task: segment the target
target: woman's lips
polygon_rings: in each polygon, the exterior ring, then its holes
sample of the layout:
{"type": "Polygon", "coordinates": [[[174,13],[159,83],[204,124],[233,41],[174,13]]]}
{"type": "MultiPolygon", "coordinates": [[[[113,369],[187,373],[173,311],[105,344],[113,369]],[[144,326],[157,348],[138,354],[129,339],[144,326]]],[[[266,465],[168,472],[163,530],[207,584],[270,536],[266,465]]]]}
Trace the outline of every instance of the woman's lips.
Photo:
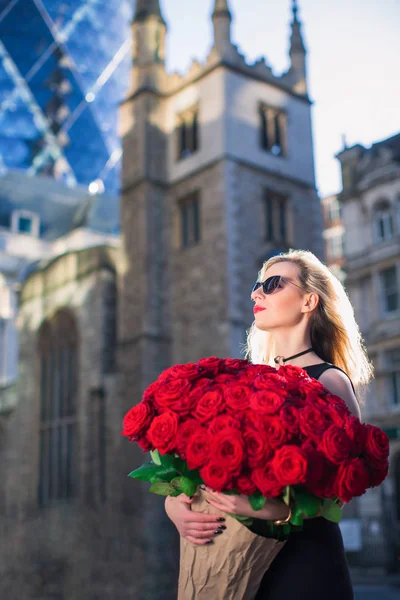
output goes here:
{"type": "Polygon", "coordinates": [[[260,306],[255,306],[253,309],[254,314],[255,314],[261,311],[265,310],[265,308],[260,306]]]}

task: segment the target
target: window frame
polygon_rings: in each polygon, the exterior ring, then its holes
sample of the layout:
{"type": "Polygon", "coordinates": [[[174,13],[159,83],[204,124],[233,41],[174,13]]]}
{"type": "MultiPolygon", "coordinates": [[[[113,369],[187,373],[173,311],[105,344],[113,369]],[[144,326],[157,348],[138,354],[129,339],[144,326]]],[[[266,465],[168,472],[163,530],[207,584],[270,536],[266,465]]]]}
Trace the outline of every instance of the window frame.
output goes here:
{"type": "Polygon", "coordinates": [[[287,113],[284,109],[276,107],[260,102],[258,107],[259,119],[259,142],[261,150],[280,158],[287,158],[287,113]],[[274,151],[274,147],[279,148],[279,152],[274,151]]]}
{"type": "Polygon", "coordinates": [[[398,312],[400,308],[399,286],[398,281],[398,269],[396,264],[395,264],[379,271],[380,293],[381,303],[381,310],[384,316],[394,314],[398,312]],[[388,296],[386,293],[384,278],[384,274],[392,270],[393,270],[395,274],[395,284],[396,290],[390,293],[397,295],[397,304],[395,309],[391,310],[387,309],[388,304],[387,300],[388,296]]]}
{"type": "Polygon", "coordinates": [[[178,211],[179,223],[180,241],[179,246],[181,250],[184,250],[195,246],[201,243],[202,230],[201,223],[201,195],[200,190],[195,190],[178,199],[178,211]]]}
{"type": "Polygon", "coordinates": [[[176,160],[179,161],[183,160],[192,156],[200,150],[200,138],[199,134],[200,130],[199,123],[199,105],[195,105],[176,115],[175,133],[176,155],[176,160]]]}
{"type": "Polygon", "coordinates": [[[78,496],[78,466],[77,459],[78,437],[78,381],[79,349],[76,320],[70,311],[62,310],[57,313],[51,321],[46,321],[40,329],[38,338],[39,364],[39,398],[40,402],[39,425],[39,453],[38,502],[40,508],[46,508],[60,502],[70,502],[78,496]]]}

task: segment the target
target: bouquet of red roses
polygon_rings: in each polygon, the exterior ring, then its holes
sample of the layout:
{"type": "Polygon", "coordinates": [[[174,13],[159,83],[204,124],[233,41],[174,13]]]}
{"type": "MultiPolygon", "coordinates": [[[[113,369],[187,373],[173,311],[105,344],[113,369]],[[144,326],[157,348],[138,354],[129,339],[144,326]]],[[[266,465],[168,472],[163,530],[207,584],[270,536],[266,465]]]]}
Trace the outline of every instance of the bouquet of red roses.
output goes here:
{"type": "Polygon", "coordinates": [[[245,360],[210,357],[191,364],[176,365],[164,371],[144,392],[142,401],[125,415],[122,433],[144,450],[151,452],[152,462],[145,464],[129,475],[134,478],[151,482],[150,491],[164,495],[194,494],[201,483],[217,491],[247,495],[254,510],[261,509],[267,498],[281,498],[292,507],[291,525],[285,527],[288,532],[292,526],[301,526],[305,517],[322,516],[337,523],[341,517],[340,500],[346,502],[365,493],[367,488],[379,485],[388,474],[388,437],[378,428],[361,422],[350,413],[345,403],[300,368],[289,365],[276,369],[267,365],[252,364],[245,360]]]}

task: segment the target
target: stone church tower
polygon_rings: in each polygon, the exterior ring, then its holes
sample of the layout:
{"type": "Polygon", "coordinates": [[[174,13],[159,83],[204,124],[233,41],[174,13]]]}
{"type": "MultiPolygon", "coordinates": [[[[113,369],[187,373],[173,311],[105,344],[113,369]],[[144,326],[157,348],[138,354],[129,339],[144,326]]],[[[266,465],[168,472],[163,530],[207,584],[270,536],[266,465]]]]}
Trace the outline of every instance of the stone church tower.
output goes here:
{"type": "Polygon", "coordinates": [[[211,355],[239,356],[252,318],[251,288],[265,259],[293,247],[310,249],[323,259],[321,209],[315,186],[310,107],[307,89],[305,48],[294,1],[289,70],[278,77],[263,59],[250,66],[234,45],[231,35],[232,14],[227,0],[215,0],[212,13],[213,43],[205,64],[193,63],[185,76],[167,73],[165,65],[166,24],[158,0],[138,0],[132,26],[134,43],[130,90],[121,107],[121,132],[124,150],[121,207],[121,246],[102,244],[80,249],[60,242],[60,255],[34,266],[22,287],[18,322],[20,337],[19,379],[15,388],[0,394],[0,519],[5,550],[0,556],[0,595],[8,600],[32,599],[95,600],[169,600],[175,597],[178,535],[164,514],[163,499],[147,492],[147,487],[125,477],[144,457],[120,435],[122,415],[141,398],[142,391],[166,366],[211,355]]]}
{"type": "Polygon", "coordinates": [[[185,76],[167,73],[165,66],[166,25],[158,0],[138,0],[133,24],[134,50],[130,92],[121,108],[121,129],[124,152],[122,198],[123,267],[121,271],[120,346],[129,389],[146,385],[168,364],[195,360],[205,355],[238,356],[252,317],[249,293],[264,260],[273,254],[293,247],[309,249],[323,257],[321,210],[315,184],[310,109],[306,76],[306,52],[294,1],[289,70],[278,78],[263,59],[249,66],[231,40],[232,15],[227,0],[215,0],[212,16],[213,45],[204,65],[193,63],[185,76]]]}

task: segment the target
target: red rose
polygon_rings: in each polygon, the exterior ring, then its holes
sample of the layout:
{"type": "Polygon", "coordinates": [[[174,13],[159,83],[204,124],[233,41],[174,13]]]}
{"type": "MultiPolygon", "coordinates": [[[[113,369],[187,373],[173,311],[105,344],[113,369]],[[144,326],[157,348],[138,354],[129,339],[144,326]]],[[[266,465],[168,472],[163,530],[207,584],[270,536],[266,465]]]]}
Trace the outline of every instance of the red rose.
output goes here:
{"type": "Polygon", "coordinates": [[[273,372],[262,372],[254,379],[253,383],[255,390],[269,390],[277,392],[277,393],[287,395],[284,391],[287,386],[287,383],[285,378],[273,369],[273,372]]]}
{"type": "Polygon", "coordinates": [[[343,501],[348,502],[354,497],[364,494],[369,485],[370,481],[368,472],[362,460],[358,458],[354,458],[343,463],[339,467],[334,488],[335,495],[343,501]]]}
{"type": "Polygon", "coordinates": [[[206,485],[212,489],[220,492],[227,488],[227,486],[230,480],[230,474],[220,465],[215,462],[212,462],[200,469],[200,475],[206,485]]]}
{"type": "Polygon", "coordinates": [[[223,366],[223,371],[226,373],[236,374],[237,373],[248,367],[249,364],[247,360],[238,359],[234,358],[227,358],[229,359],[224,359],[223,366]]]}
{"type": "Polygon", "coordinates": [[[158,381],[154,381],[156,382],[151,383],[145,390],[143,394],[142,399],[144,402],[148,402],[149,404],[154,405],[155,402],[155,398],[160,388],[160,384],[158,381]]]}
{"type": "Polygon", "coordinates": [[[234,384],[228,387],[225,392],[225,400],[228,407],[235,411],[242,411],[249,407],[249,390],[248,386],[238,383],[239,384],[234,384]]]}
{"type": "Polygon", "coordinates": [[[352,443],[351,453],[354,457],[359,456],[363,452],[366,442],[368,432],[368,428],[365,424],[361,423],[359,419],[354,416],[350,416],[345,420],[345,424],[344,429],[352,443]]]}
{"type": "Polygon", "coordinates": [[[331,425],[323,434],[319,448],[329,460],[335,464],[340,464],[345,460],[349,458],[352,446],[351,441],[344,430],[336,425],[331,425]]]}
{"type": "Polygon", "coordinates": [[[212,379],[212,380],[214,383],[221,384],[231,384],[233,381],[232,375],[227,373],[221,373],[212,379]]]}
{"type": "Polygon", "coordinates": [[[189,437],[186,448],[186,461],[189,469],[193,470],[205,466],[209,460],[210,454],[210,442],[209,435],[205,428],[200,427],[189,437]]]}
{"type": "Polygon", "coordinates": [[[176,379],[165,380],[165,381],[154,398],[158,406],[164,408],[174,411],[182,415],[190,414],[192,407],[192,399],[188,396],[192,386],[188,380],[178,378],[176,379]]]}
{"type": "Polygon", "coordinates": [[[300,367],[292,365],[283,365],[278,368],[278,373],[282,376],[289,382],[298,386],[301,381],[305,380],[309,380],[310,378],[307,372],[300,367]]]}
{"type": "Polygon", "coordinates": [[[380,428],[367,424],[367,433],[365,447],[365,452],[367,459],[367,461],[378,467],[387,461],[389,454],[389,438],[380,428]]]}
{"type": "Polygon", "coordinates": [[[227,429],[222,430],[213,437],[211,443],[211,455],[213,456],[213,460],[219,464],[230,473],[238,473],[241,471],[244,461],[244,444],[243,439],[239,431],[235,428],[227,429]]]}
{"type": "Polygon", "coordinates": [[[370,480],[369,487],[375,487],[380,485],[384,481],[388,474],[389,464],[388,459],[381,464],[379,468],[374,466],[373,464],[368,464],[367,469],[369,473],[370,480]]]}
{"type": "Polygon", "coordinates": [[[307,461],[307,473],[305,487],[312,493],[321,498],[332,496],[332,479],[336,472],[336,468],[332,463],[328,461],[322,453],[315,449],[310,442],[306,442],[301,448],[305,453],[307,461]]]}
{"type": "Polygon", "coordinates": [[[197,362],[198,367],[201,367],[201,369],[205,375],[210,377],[214,377],[220,373],[223,367],[223,359],[216,357],[209,357],[201,359],[197,362]]]}
{"type": "Polygon", "coordinates": [[[148,452],[151,450],[152,450],[152,445],[145,434],[135,440],[136,442],[143,451],[148,452]]]}
{"type": "Polygon", "coordinates": [[[232,416],[227,414],[221,414],[211,420],[208,424],[208,430],[210,435],[214,436],[220,431],[227,428],[235,428],[240,430],[240,421],[232,416]]]}
{"type": "Polygon", "coordinates": [[[294,436],[298,435],[299,429],[298,410],[295,406],[289,405],[284,405],[280,411],[279,416],[283,425],[287,432],[294,436]]]}
{"type": "Polygon", "coordinates": [[[311,405],[307,405],[299,412],[299,425],[301,433],[307,438],[320,437],[327,430],[331,423],[329,419],[324,411],[311,405]]]}
{"type": "Polygon", "coordinates": [[[196,363],[188,363],[186,364],[178,364],[171,367],[162,372],[158,379],[158,383],[163,382],[167,379],[174,379],[176,378],[190,380],[194,380],[201,376],[201,370],[196,363]]]}
{"type": "Polygon", "coordinates": [[[153,414],[153,410],[149,403],[142,401],[131,409],[125,416],[123,420],[123,428],[122,435],[127,436],[131,442],[141,436],[147,430],[150,425],[153,414]]]}
{"type": "Polygon", "coordinates": [[[204,423],[212,419],[218,415],[224,408],[224,396],[219,388],[214,388],[214,389],[207,391],[198,399],[197,404],[195,408],[194,415],[198,420],[204,423]]]}
{"type": "Polygon", "coordinates": [[[278,496],[283,492],[283,487],[277,478],[273,470],[269,467],[258,468],[254,469],[251,478],[252,480],[264,497],[269,498],[273,498],[278,496]]]}
{"type": "Polygon", "coordinates": [[[181,458],[186,458],[186,452],[188,441],[193,434],[198,431],[200,427],[199,423],[196,419],[190,418],[185,421],[186,422],[181,423],[178,429],[177,438],[176,442],[177,452],[181,458]]]}
{"type": "Polygon", "coordinates": [[[280,418],[275,416],[270,416],[272,417],[259,418],[263,431],[265,432],[267,444],[273,448],[277,448],[290,439],[291,435],[286,429],[283,423],[280,418]]]}
{"type": "Polygon", "coordinates": [[[246,411],[243,415],[243,421],[245,430],[249,429],[253,429],[262,432],[265,436],[265,431],[264,420],[260,419],[258,415],[250,411],[246,411]]]}
{"type": "Polygon", "coordinates": [[[307,460],[306,455],[301,448],[293,445],[285,445],[276,451],[275,455],[272,461],[271,466],[279,482],[283,486],[301,484],[305,483],[307,475],[307,460]]]}
{"type": "Polygon", "coordinates": [[[232,487],[241,494],[248,496],[252,495],[257,489],[256,485],[254,483],[249,476],[245,475],[241,475],[234,480],[232,487]]]}
{"type": "Polygon", "coordinates": [[[178,418],[176,414],[170,411],[167,411],[159,416],[155,417],[151,424],[147,435],[150,442],[154,448],[158,449],[161,454],[173,453],[175,451],[176,443],[176,438],[178,427],[178,418]]]}
{"type": "Polygon", "coordinates": [[[281,407],[285,401],[285,397],[282,392],[277,393],[269,390],[259,390],[261,391],[252,392],[250,395],[250,405],[253,411],[258,414],[265,415],[271,415],[276,414],[281,407]]]}
{"type": "Polygon", "coordinates": [[[244,370],[240,372],[240,377],[241,381],[248,381],[253,383],[257,377],[266,375],[269,373],[276,373],[276,370],[272,367],[266,365],[256,364],[251,364],[249,363],[248,367],[244,370]]]}
{"type": "Polygon", "coordinates": [[[271,457],[274,451],[266,444],[265,434],[259,432],[255,430],[248,429],[244,432],[243,436],[247,453],[248,463],[251,469],[252,468],[262,467],[271,457]]]}

